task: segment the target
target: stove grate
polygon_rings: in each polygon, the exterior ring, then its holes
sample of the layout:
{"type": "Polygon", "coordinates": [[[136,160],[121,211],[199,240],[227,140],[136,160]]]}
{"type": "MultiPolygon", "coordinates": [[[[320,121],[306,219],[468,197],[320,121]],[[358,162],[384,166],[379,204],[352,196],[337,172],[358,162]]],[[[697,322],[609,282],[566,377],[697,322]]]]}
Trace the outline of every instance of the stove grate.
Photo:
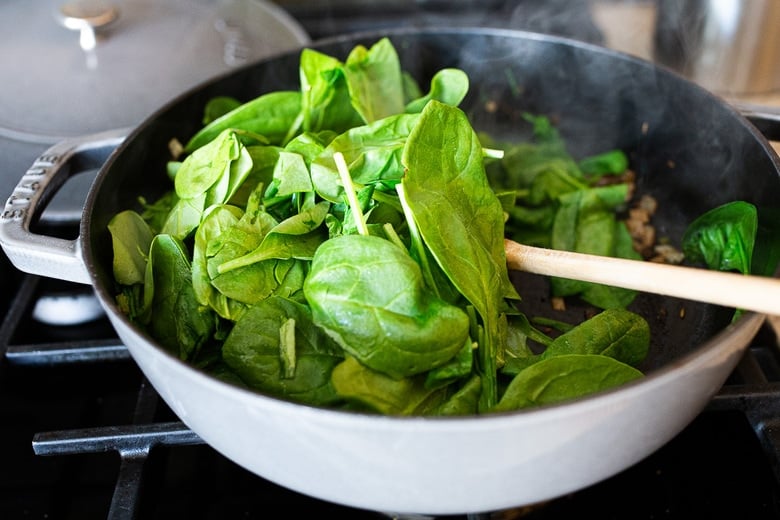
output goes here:
{"type": "Polygon", "coordinates": [[[170,422],[132,425],[50,432],[36,434],[33,440],[33,450],[38,455],[54,455],[79,454],[95,452],[117,451],[120,457],[120,465],[109,510],[106,518],[110,520],[135,520],[144,480],[144,469],[152,448],[159,446],[178,446],[202,444],[202,440],[182,423],[174,421],[170,422]]]}

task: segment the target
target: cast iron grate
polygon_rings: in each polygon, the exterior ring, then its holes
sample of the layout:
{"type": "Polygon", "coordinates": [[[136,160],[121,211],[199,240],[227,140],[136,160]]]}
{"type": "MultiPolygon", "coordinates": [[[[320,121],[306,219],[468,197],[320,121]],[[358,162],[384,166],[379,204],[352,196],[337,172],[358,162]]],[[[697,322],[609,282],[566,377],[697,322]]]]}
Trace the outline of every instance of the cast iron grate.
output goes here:
{"type": "Polygon", "coordinates": [[[727,382],[721,389],[708,406],[708,410],[735,410],[743,412],[755,431],[766,452],[776,477],[780,481],[780,318],[770,317],[727,382]]]}

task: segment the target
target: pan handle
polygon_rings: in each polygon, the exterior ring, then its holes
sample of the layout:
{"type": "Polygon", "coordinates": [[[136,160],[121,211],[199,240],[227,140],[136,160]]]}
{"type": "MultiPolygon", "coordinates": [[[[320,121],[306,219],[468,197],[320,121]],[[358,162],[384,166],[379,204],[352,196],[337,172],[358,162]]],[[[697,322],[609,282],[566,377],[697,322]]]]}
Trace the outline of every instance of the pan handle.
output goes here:
{"type": "Polygon", "coordinates": [[[80,237],[71,240],[34,233],[29,228],[57,191],[70,176],[101,167],[129,133],[129,129],[116,129],[97,134],[65,140],[54,145],[37,158],[21,179],[6,202],[5,208],[0,217],[0,244],[11,262],[17,269],[29,273],[73,282],[89,284],[90,278],[83,260],[80,237]]]}
{"type": "Polygon", "coordinates": [[[777,107],[737,102],[732,105],[761,132],[767,140],[780,142],[780,108],[777,107]]]}

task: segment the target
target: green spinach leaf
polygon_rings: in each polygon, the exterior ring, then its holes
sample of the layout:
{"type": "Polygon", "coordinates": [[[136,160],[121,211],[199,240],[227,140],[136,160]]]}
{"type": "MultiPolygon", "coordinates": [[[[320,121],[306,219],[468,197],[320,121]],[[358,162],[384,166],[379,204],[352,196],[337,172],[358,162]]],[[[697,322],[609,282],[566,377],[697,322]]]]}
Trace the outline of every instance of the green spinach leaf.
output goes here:
{"type": "Polygon", "coordinates": [[[154,235],[151,229],[139,214],[131,210],[125,210],[112,217],[108,224],[108,228],[112,238],[113,256],[113,274],[115,279],[119,284],[126,285],[142,284],[144,280],[149,249],[154,235]]]}
{"type": "Polygon", "coordinates": [[[200,305],[196,298],[192,283],[189,255],[184,246],[178,239],[169,235],[161,234],[155,236],[151,243],[144,285],[145,325],[150,334],[164,347],[182,359],[190,359],[202,345],[210,339],[215,327],[215,319],[211,310],[200,305]]]}
{"type": "Polygon", "coordinates": [[[629,165],[628,158],[622,150],[612,150],[587,157],[579,161],[578,165],[581,171],[587,175],[618,175],[623,173],[627,170],[629,165]]]}
{"type": "Polygon", "coordinates": [[[349,89],[345,76],[344,65],[340,60],[315,50],[306,48],[301,53],[300,63],[301,107],[303,118],[303,130],[307,132],[318,132],[324,130],[329,130],[341,133],[364,122],[352,105],[349,89]]]}
{"type": "Polygon", "coordinates": [[[757,211],[755,206],[745,201],[734,201],[717,207],[706,212],[698,217],[688,226],[682,240],[682,248],[686,258],[692,262],[702,262],[712,269],[727,271],[736,271],[746,274],[750,273],[754,246],[758,225],[757,211]]]}
{"type": "Polygon", "coordinates": [[[500,202],[488,184],[482,160],[482,147],[466,116],[460,109],[432,100],[427,104],[404,149],[403,161],[408,171],[402,182],[408,204],[427,246],[451,281],[481,315],[485,332],[485,342],[478,346],[479,368],[485,387],[482,394],[484,408],[492,406],[497,393],[495,376],[497,352],[504,342],[499,329],[499,314],[504,297],[515,297],[516,293],[508,277],[503,238],[503,212],[500,202]]]}
{"type": "Polygon", "coordinates": [[[425,290],[420,269],[405,250],[386,240],[372,235],[343,235],[324,242],[314,255],[310,273],[304,283],[304,294],[312,309],[315,324],[326,330],[347,352],[369,368],[396,378],[402,378],[425,372],[446,363],[463,347],[468,334],[468,317],[462,310],[441,300],[425,290]]]}
{"type": "Polygon", "coordinates": [[[442,404],[438,408],[435,412],[435,415],[444,416],[456,416],[475,415],[479,413],[479,405],[482,388],[482,384],[478,375],[473,375],[469,380],[442,404]]]}
{"type": "Polygon", "coordinates": [[[253,170],[252,159],[246,148],[241,144],[233,131],[225,130],[217,138],[195,151],[184,160],[177,172],[174,180],[176,193],[179,200],[171,212],[163,227],[162,232],[184,240],[199,225],[204,211],[211,205],[221,204],[230,199],[253,170]]]}
{"type": "Polygon", "coordinates": [[[404,106],[402,74],[399,59],[395,49],[388,38],[382,38],[368,49],[360,45],[354,47],[346,59],[344,70],[352,105],[361,116],[364,122],[369,123],[403,112],[404,106]]]}
{"type": "Polygon", "coordinates": [[[309,309],[305,305],[277,296],[273,296],[253,306],[238,320],[225,341],[222,349],[224,362],[250,387],[269,394],[315,405],[336,405],[340,400],[331,381],[331,373],[334,367],[342,361],[343,353],[323,332],[313,325],[309,309]],[[281,331],[292,326],[292,339],[284,337],[281,331]],[[291,355],[294,359],[294,370],[290,373],[286,364],[291,362],[291,355]]]}
{"type": "Polygon", "coordinates": [[[599,313],[554,339],[542,354],[541,358],[546,359],[554,356],[570,354],[597,354],[611,357],[631,366],[638,366],[646,357],[649,349],[650,339],[650,331],[648,323],[640,315],[624,309],[608,309],[599,313]]]}
{"type": "Polygon", "coordinates": [[[441,404],[446,394],[444,390],[426,388],[421,377],[392,378],[385,374],[371,369],[353,358],[348,356],[343,362],[334,368],[332,376],[333,385],[340,396],[349,401],[358,403],[376,412],[386,415],[430,415],[431,411],[441,404]]]}
{"type": "Polygon", "coordinates": [[[232,97],[226,96],[217,96],[217,97],[210,99],[205,106],[202,122],[204,126],[232,111],[242,105],[240,101],[232,97]]]}
{"type": "MultiPolygon", "coordinates": [[[[623,183],[576,191],[560,196],[560,205],[553,224],[551,245],[554,249],[578,252],[603,256],[619,257],[641,260],[641,256],[633,249],[630,236],[624,224],[616,219],[616,209],[626,202],[628,186],[623,183]]],[[[551,284],[553,295],[562,297],[578,295],[584,300],[602,309],[620,307],[626,307],[636,296],[636,291],[579,281],[552,277],[551,284]]]]}
{"type": "Polygon", "coordinates": [[[249,102],[242,104],[225,114],[212,121],[193,136],[185,146],[185,151],[190,153],[212,141],[221,133],[226,130],[243,130],[264,136],[272,144],[283,144],[283,140],[290,132],[296,123],[296,119],[301,111],[301,93],[297,91],[278,91],[264,94],[249,102]]]}
{"type": "Polygon", "coordinates": [[[410,102],[406,106],[405,111],[409,113],[419,113],[431,99],[454,106],[458,106],[468,93],[469,87],[469,80],[467,75],[461,69],[445,68],[437,72],[432,78],[429,92],[424,96],[419,97],[410,102]]]}
{"type": "Polygon", "coordinates": [[[418,114],[401,114],[388,117],[370,124],[353,128],[335,138],[311,164],[311,177],[317,193],[330,202],[342,202],[343,189],[333,157],[334,153],[341,152],[348,166],[354,183],[364,185],[378,185],[378,187],[392,188],[400,181],[404,172],[401,158],[408,135],[418,120],[418,114]]]}
{"type": "Polygon", "coordinates": [[[499,402],[492,410],[496,412],[514,410],[557,403],[607,390],[628,383],[644,376],[641,371],[608,356],[585,354],[566,354],[551,357],[540,361],[526,368],[513,378],[499,402]]]}

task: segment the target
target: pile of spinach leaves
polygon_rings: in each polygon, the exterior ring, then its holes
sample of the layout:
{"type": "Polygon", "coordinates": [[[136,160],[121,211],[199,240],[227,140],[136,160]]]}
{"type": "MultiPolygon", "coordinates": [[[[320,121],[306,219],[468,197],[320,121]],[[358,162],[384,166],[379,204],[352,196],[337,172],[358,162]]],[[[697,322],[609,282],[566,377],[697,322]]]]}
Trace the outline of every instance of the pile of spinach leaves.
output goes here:
{"type": "Polygon", "coordinates": [[[643,377],[638,367],[647,354],[650,332],[645,319],[625,309],[634,293],[565,280],[552,281],[556,295],[577,295],[603,310],[583,323],[559,323],[554,334],[543,332],[516,308],[520,297],[508,275],[503,243],[505,235],[527,243],[598,254],[637,257],[615,213],[626,201],[629,187],[621,181],[597,187],[598,178],[623,173],[628,163],[620,151],[611,151],[575,162],[547,118],[529,115],[537,142],[506,145],[476,133],[459,105],[468,92],[469,78],[459,69],[443,69],[434,76],[426,94],[404,70],[390,41],[383,38],[370,47],[356,46],[343,61],[308,48],[300,54],[301,90],[269,92],[245,103],[219,97],[206,107],[203,128],[183,146],[184,154],[169,161],[172,189],[158,200],[116,213],[109,226],[114,248],[114,269],[119,307],[171,353],[223,379],[273,396],[313,405],[394,415],[460,415],[490,413],[552,403],[593,393],[643,377]]]}
{"type": "MultiPolygon", "coordinates": [[[[526,118],[533,126],[533,140],[517,143],[495,143],[487,136],[482,136],[487,145],[505,150],[503,158],[488,164],[487,171],[491,184],[504,202],[508,217],[505,234],[518,242],[535,246],[597,255],[642,260],[641,255],[633,248],[633,240],[624,222],[616,216],[624,213],[631,197],[632,181],[623,177],[628,169],[628,157],[620,150],[611,150],[576,161],[568,152],[565,142],[546,117],[526,114],[526,118]]],[[[576,296],[598,308],[626,308],[637,295],[636,291],[586,282],[553,277],[551,281],[552,296],[565,297],[576,296]]]]}

